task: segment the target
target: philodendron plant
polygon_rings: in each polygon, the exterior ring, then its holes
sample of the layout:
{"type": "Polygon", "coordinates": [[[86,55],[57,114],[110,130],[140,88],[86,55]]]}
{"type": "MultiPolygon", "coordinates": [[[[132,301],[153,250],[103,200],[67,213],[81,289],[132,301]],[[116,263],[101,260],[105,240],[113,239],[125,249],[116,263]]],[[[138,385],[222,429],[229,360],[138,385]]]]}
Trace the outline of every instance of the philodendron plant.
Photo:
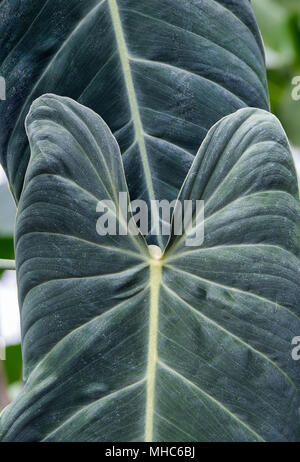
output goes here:
{"type": "MultiPolygon", "coordinates": [[[[286,136],[278,120],[268,112],[268,98],[262,43],[248,0],[63,0],[3,1],[0,5],[1,73],[7,80],[7,102],[1,102],[1,157],[18,207],[15,235],[15,248],[21,317],[24,370],[24,389],[17,399],[1,413],[0,441],[298,441],[300,437],[299,400],[300,367],[291,354],[293,338],[300,334],[300,210],[297,177],[286,136]],[[99,201],[110,201],[112,216],[119,207],[119,193],[125,193],[128,202],[134,200],[204,201],[204,223],[193,210],[192,221],[194,228],[204,225],[204,240],[198,246],[186,247],[186,235],[175,233],[175,218],[169,236],[140,233],[129,208],[123,219],[133,223],[128,233],[100,235],[96,228],[99,201]]],[[[152,230],[160,229],[158,206],[152,216],[152,230]]]]}

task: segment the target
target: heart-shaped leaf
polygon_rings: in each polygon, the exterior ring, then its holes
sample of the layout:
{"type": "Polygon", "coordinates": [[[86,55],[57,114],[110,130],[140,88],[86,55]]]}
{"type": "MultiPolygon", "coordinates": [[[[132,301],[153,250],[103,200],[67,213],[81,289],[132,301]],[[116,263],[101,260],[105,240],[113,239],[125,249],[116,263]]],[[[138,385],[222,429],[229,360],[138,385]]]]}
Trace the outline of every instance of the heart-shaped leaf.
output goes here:
{"type": "MultiPolygon", "coordinates": [[[[42,94],[50,92],[70,97],[93,109],[106,121],[119,143],[123,157],[127,181],[132,199],[156,200],[176,197],[196,153],[209,128],[222,117],[244,106],[268,109],[268,95],[262,44],[249,0],[206,0],[185,2],[181,0],[25,0],[21,2],[3,0],[0,5],[0,75],[6,78],[7,100],[0,103],[2,124],[0,134],[0,157],[8,176],[16,198],[20,197],[30,152],[24,130],[24,121],[32,101],[42,94]]],[[[153,215],[154,227],[158,226],[158,212],[153,215]]],[[[161,237],[158,244],[164,246],[161,237]]]]}
{"type": "Polygon", "coordinates": [[[278,121],[267,112],[256,109],[243,109],[217,123],[210,131],[196,157],[178,200],[205,200],[204,243],[196,248],[184,245],[187,236],[172,235],[163,257],[150,252],[143,238],[133,226],[129,235],[100,236],[96,231],[98,201],[110,199],[118,209],[118,191],[126,192],[127,188],[117,143],[100,117],[69,99],[48,95],[35,102],[26,122],[32,153],[17,216],[16,255],[21,308],[25,385],[23,392],[1,415],[1,440],[7,441],[295,441],[299,435],[299,366],[291,357],[292,340],[300,331],[299,203],[296,174],[285,136],[278,121]]]}

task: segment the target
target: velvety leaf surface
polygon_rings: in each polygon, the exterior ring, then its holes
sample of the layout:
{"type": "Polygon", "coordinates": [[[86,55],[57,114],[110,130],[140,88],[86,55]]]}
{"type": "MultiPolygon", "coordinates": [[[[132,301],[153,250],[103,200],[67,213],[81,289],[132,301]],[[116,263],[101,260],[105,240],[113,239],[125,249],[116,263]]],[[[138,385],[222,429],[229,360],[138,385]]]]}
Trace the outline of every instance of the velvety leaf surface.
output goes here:
{"type": "Polygon", "coordinates": [[[3,0],[0,5],[0,74],[7,80],[7,101],[1,101],[0,156],[16,197],[19,198],[30,153],[24,130],[24,121],[32,101],[42,94],[50,92],[70,97],[95,110],[106,121],[119,143],[123,157],[127,180],[132,199],[167,199],[177,196],[194,156],[209,128],[222,117],[244,106],[268,109],[268,95],[262,44],[249,0],[22,0],[3,0]]]}
{"type": "Polygon", "coordinates": [[[126,191],[126,184],[117,144],[104,122],[91,111],[68,99],[47,95],[35,102],[28,118],[27,127],[32,152],[17,218],[16,253],[22,324],[25,385],[23,392],[1,416],[1,441],[296,441],[299,437],[299,364],[291,358],[291,339],[300,333],[299,205],[297,178],[286,138],[277,119],[268,113],[257,109],[243,109],[219,122],[211,129],[198,153],[180,194],[180,200],[203,199],[205,203],[205,240],[199,248],[184,245],[186,235],[171,237],[164,255],[159,261],[151,257],[142,236],[100,236],[96,233],[97,201],[109,198],[117,205],[116,191],[126,191]]]}
{"type": "MultiPolygon", "coordinates": [[[[95,230],[98,217],[96,210],[99,200],[112,200],[117,204],[117,191],[127,191],[119,149],[109,130],[96,114],[69,100],[46,95],[34,104],[27,123],[32,155],[26,178],[26,185],[18,211],[16,238],[16,250],[18,265],[19,294],[22,322],[22,344],[25,380],[32,390],[26,389],[20,398],[22,430],[19,426],[18,418],[14,418],[17,439],[41,440],[62,421],[58,414],[67,418],[94,401],[102,408],[103,403],[107,403],[106,412],[107,418],[116,393],[122,388],[130,400],[139,401],[144,388],[143,378],[147,337],[147,320],[149,291],[147,285],[149,271],[145,259],[148,253],[143,237],[122,236],[109,236],[101,238],[95,230]],[[44,403],[42,410],[39,403],[39,396],[44,403]],[[108,393],[112,394],[111,401],[107,397],[108,393]]],[[[132,419],[133,425],[132,432],[138,439],[142,409],[134,406],[132,419]]],[[[125,406],[119,417],[127,420],[129,415],[125,406]]],[[[108,429],[103,427],[103,435],[97,435],[103,440],[108,429]]]]}

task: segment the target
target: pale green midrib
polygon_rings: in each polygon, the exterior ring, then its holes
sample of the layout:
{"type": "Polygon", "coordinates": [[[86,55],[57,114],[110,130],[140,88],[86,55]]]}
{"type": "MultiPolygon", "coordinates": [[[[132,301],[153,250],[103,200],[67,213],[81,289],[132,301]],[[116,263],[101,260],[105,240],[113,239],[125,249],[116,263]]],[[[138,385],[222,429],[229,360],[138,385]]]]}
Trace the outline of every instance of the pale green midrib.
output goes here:
{"type": "MultiPolygon", "coordinates": [[[[150,201],[155,199],[154,191],[150,167],[148,159],[147,150],[145,142],[144,131],[137,100],[129,59],[129,54],[123,31],[117,0],[108,0],[109,7],[113,26],[116,38],[120,59],[125,81],[132,118],[135,130],[135,137],[140,151],[146,182],[148,189],[150,201]]],[[[159,230],[159,217],[157,208],[155,208],[154,222],[153,226],[155,230],[159,230]]],[[[158,234],[158,239],[162,245],[160,236],[158,234]]]]}
{"type": "Polygon", "coordinates": [[[147,372],[146,376],[147,380],[146,393],[145,433],[145,442],[153,442],[154,415],[155,413],[155,392],[156,374],[158,359],[158,337],[159,315],[159,302],[160,290],[162,279],[162,265],[160,261],[154,260],[150,263],[150,302],[149,325],[148,355],[147,362],[147,372]]]}

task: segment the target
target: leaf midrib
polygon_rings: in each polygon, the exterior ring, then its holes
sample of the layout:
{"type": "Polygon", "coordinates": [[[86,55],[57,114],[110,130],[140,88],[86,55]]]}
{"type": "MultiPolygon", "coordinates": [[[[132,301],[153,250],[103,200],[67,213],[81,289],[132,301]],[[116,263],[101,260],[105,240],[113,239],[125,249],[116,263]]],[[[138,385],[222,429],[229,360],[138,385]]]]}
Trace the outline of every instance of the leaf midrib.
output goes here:
{"type": "Polygon", "coordinates": [[[149,331],[148,350],[147,367],[147,371],[146,375],[147,379],[146,392],[146,403],[145,426],[145,442],[153,442],[154,415],[155,413],[155,396],[156,374],[158,359],[158,349],[159,305],[160,291],[162,284],[162,261],[152,260],[150,263],[150,279],[149,283],[150,291],[149,331]]]}
{"type": "MultiPolygon", "coordinates": [[[[117,0],[108,0],[108,4],[118,49],[122,69],[128,96],[128,99],[135,131],[135,138],[139,148],[141,158],[150,200],[155,200],[155,196],[151,172],[148,157],[144,134],[143,126],[134,85],[132,73],[130,64],[128,48],[126,43],[117,0]]],[[[153,209],[153,228],[159,230],[159,217],[157,208],[153,209]]],[[[161,237],[158,234],[157,238],[161,246],[163,245],[161,237]]]]}

